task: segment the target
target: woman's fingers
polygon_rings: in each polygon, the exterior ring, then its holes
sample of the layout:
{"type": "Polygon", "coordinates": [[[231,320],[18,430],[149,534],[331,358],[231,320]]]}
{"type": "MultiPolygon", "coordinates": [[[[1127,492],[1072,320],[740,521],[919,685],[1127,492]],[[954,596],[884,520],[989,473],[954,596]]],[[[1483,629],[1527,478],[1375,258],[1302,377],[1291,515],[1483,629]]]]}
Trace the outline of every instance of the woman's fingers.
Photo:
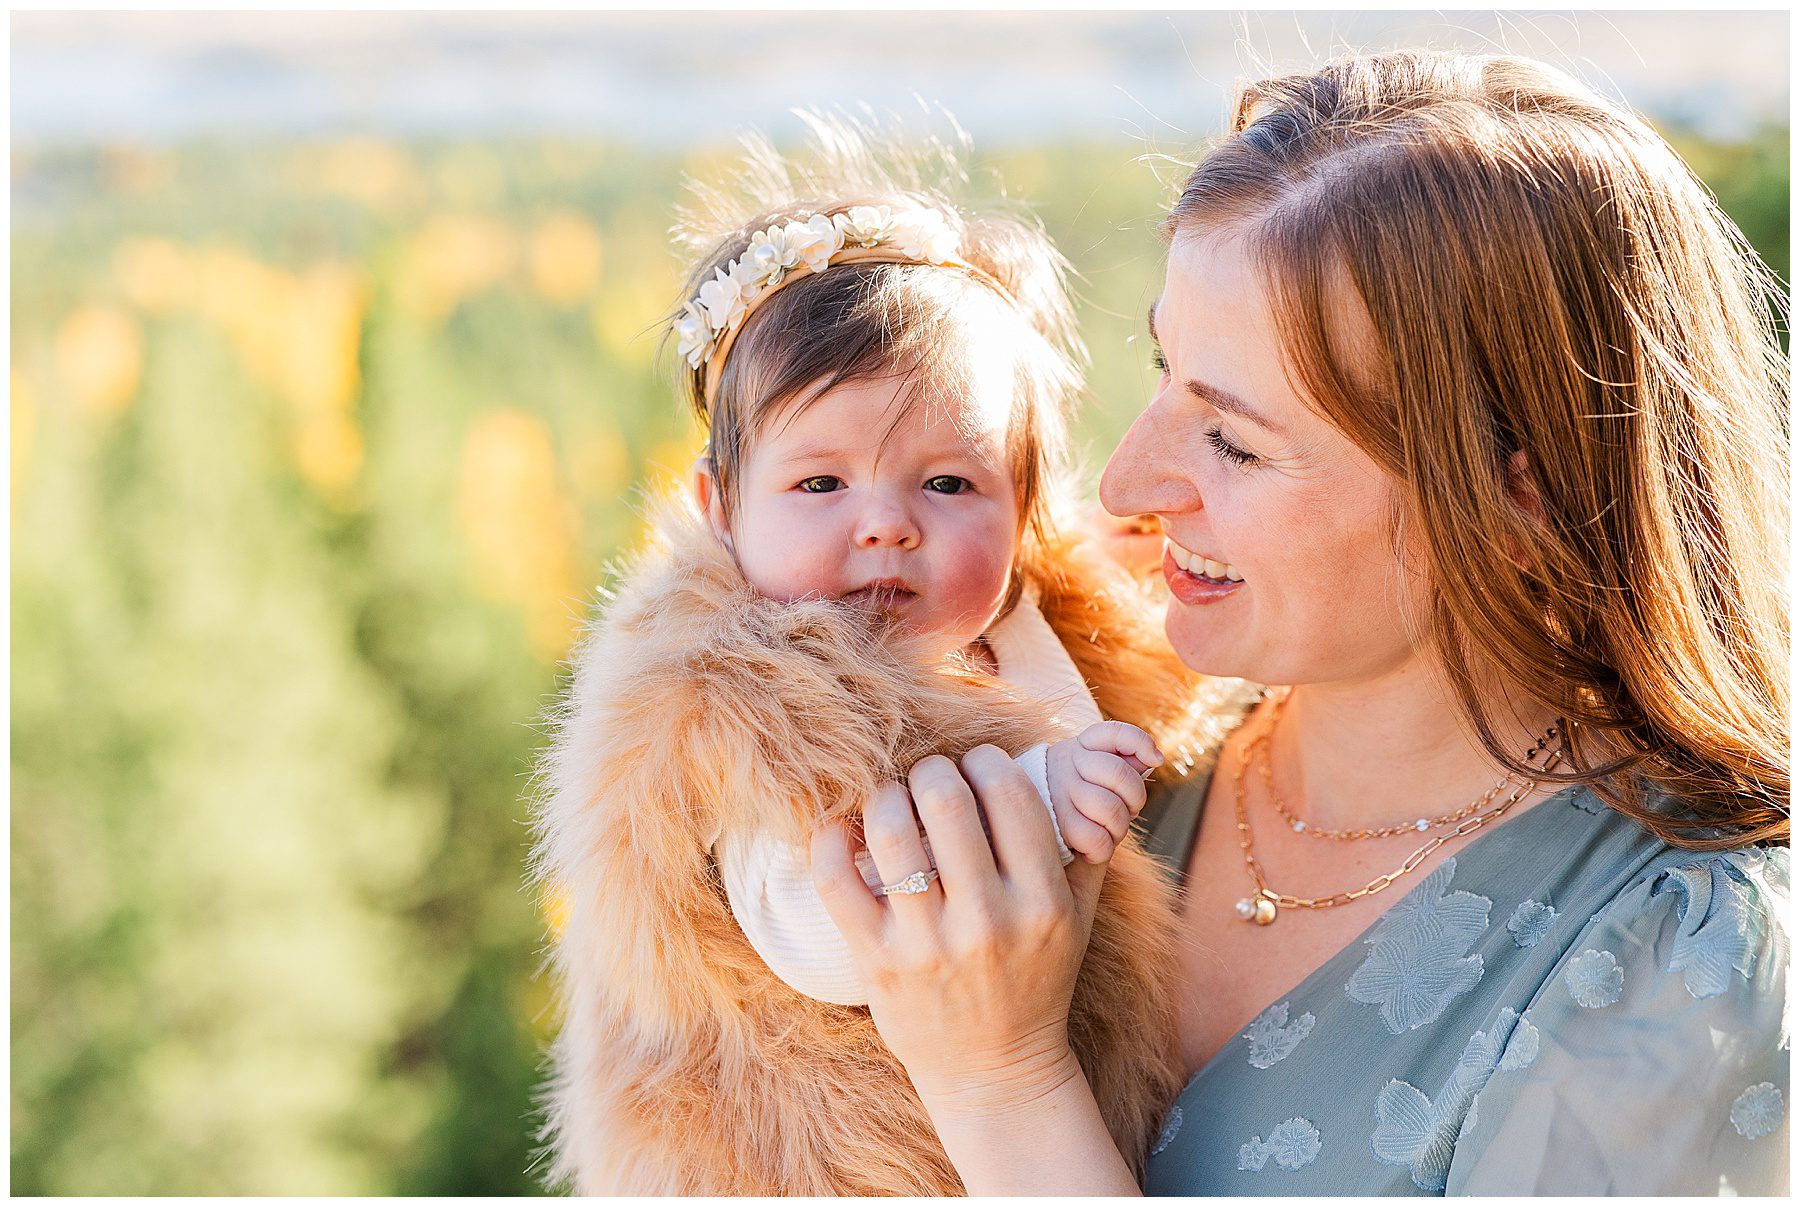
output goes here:
{"type": "Polygon", "coordinates": [[[1050,817],[1030,780],[1017,763],[996,746],[981,745],[968,752],[961,761],[961,774],[981,802],[991,831],[995,865],[1002,876],[1010,880],[1034,880],[1045,882],[1062,877],[1062,870],[1050,817]]]}
{"type": "Polygon", "coordinates": [[[914,765],[907,777],[914,807],[928,837],[942,877],[957,891],[977,891],[998,876],[990,841],[982,826],[980,811],[974,794],[955,762],[934,754],[914,765]]]}
{"type": "Polygon", "coordinates": [[[868,947],[876,941],[883,923],[883,906],[871,893],[855,863],[854,842],[848,825],[843,820],[826,823],[815,835],[810,848],[812,879],[829,916],[855,949],[868,947]]]}
{"type": "Polygon", "coordinates": [[[1084,951],[1097,908],[1098,897],[1109,866],[1107,862],[1093,863],[1078,859],[1069,865],[1066,871],[1066,881],[1073,897],[1081,941],[1084,951]]]}
{"type": "MultiPolygon", "coordinates": [[[[890,781],[878,789],[865,806],[863,830],[865,842],[884,886],[898,884],[914,874],[928,871],[934,866],[925,850],[911,798],[906,787],[890,781]]],[[[934,879],[924,893],[890,894],[889,899],[921,900],[940,891],[934,879]]]]}

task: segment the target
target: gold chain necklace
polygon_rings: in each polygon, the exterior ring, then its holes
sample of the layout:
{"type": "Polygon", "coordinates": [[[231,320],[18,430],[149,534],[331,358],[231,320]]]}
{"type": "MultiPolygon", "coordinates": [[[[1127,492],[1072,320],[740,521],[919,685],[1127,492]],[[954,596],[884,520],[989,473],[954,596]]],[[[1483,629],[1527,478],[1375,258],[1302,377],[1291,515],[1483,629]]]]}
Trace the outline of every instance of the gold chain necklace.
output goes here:
{"type": "MultiPolygon", "coordinates": [[[[1483,808],[1514,779],[1510,772],[1480,797],[1455,811],[1431,818],[1424,817],[1375,829],[1337,830],[1310,824],[1293,813],[1274,788],[1270,750],[1271,739],[1289,695],[1284,694],[1273,703],[1269,721],[1265,729],[1253,739],[1246,751],[1246,758],[1255,752],[1261,755],[1259,769],[1265,789],[1276,810],[1294,832],[1316,838],[1337,841],[1359,841],[1415,832],[1421,832],[1458,822],[1483,808]]],[[[1526,762],[1531,764],[1545,743],[1541,741],[1526,756],[1526,762]]]]}
{"type": "MultiPolygon", "coordinates": [[[[1343,891],[1324,898],[1307,898],[1278,892],[1270,887],[1253,852],[1253,840],[1245,804],[1244,781],[1251,759],[1251,750],[1245,750],[1234,777],[1236,820],[1246,867],[1256,889],[1251,897],[1239,900],[1234,907],[1238,919],[1265,927],[1275,920],[1280,908],[1322,909],[1336,907],[1381,891],[1414,869],[1426,856],[1448,841],[1473,832],[1504,815],[1540,781],[1527,780],[1497,806],[1462,821],[1453,831],[1438,835],[1413,852],[1398,869],[1377,877],[1358,889],[1343,891]]],[[[1552,725],[1527,754],[1526,762],[1532,762],[1559,732],[1560,725],[1552,725]]],[[[1550,752],[1541,770],[1552,771],[1562,760],[1559,752],[1550,752]]]]}

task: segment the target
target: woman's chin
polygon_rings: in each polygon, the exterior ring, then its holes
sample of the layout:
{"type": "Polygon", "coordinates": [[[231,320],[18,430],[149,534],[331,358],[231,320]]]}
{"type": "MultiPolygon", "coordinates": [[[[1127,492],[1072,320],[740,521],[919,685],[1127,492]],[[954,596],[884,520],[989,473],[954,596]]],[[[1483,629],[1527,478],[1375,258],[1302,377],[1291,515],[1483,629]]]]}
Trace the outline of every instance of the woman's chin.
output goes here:
{"type": "Polygon", "coordinates": [[[1244,679],[1256,682],[1271,682],[1256,676],[1252,664],[1256,660],[1247,658],[1241,642],[1231,640],[1219,625],[1209,625],[1178,601],[1171,600],[1165,616],[1165,635],[1183,664],[1197,673],[1211,677],[1244,679]]]}

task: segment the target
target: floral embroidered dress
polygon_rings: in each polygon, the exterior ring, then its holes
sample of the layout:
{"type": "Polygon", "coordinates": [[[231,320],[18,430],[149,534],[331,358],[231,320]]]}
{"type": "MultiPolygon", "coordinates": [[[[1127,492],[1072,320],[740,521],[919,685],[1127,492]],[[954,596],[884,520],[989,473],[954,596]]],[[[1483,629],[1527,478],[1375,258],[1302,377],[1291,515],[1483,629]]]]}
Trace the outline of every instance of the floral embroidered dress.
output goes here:
{"type": "MultiPolygon", "coordinates": [[[[1153,1195],[1414,1194],[1786,1194],[1788,1187],[1789,1040],[1783,1024],[1789,951],[1783,921],[1791,856],[1787,847],[1705,853],[1673,849],[1575,786],[1482,835],[1422,880],[1356,940],[1266,1009],[1199,1071],[1172,1106],[1149,1165],[1144,1189],[1153,1195]]],[[[1206,785],[1194,782],[1153,801],[1144,816],[1149,847],[1177,870],[1189,856],[1206,785]]],[[[1264,938],[1281,942],[1279,920],[1264,938]]]]}

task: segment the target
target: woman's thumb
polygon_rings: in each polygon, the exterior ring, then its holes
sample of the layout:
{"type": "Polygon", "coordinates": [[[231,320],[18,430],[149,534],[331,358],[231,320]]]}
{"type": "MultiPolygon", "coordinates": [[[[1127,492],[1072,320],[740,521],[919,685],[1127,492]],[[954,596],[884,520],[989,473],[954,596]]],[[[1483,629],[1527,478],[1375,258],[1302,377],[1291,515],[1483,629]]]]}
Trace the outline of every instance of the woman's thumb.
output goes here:
{"type": "Polygon", "coordinates": [[[1099,896],[1108,867],[1107,861],[1095,865],[1077,857],[1066,869],[1069,885],[1073,895],[1084,944],[1091,930],[1099,896]]]}

